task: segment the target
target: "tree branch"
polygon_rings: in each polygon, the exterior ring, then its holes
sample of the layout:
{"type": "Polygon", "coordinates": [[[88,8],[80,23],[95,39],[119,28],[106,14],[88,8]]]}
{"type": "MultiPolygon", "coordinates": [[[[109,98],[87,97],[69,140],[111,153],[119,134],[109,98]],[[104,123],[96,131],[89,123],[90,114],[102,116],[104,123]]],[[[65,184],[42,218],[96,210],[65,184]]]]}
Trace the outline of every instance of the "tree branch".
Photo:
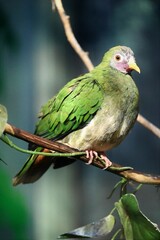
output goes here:
{"type": "MultiPolygon", "coordinates": [[[[17,138],[21,139],[25,141],[30,142],[47,149],[58,152],[63,153],[72,153],[79,152],[77,149],[71,148],[68,146],[58,142],[51,141],[47,139],[37,136],[11,125],[7,123],[4,132],[4,134],[8,134],[17,138]]],[[[132,170],[123,170],[126,169],[130,169],[130,167],[124,167],[116,163],[113,163],[112,166],[106,169],[105,170],[125,178],[128,180],[131,180],[140,183],[159,185],[160,185],[160,176],[153,176],[149,174],[147,174],[132,170]]],[[[100,160],[94,160],[92,164],[93,165],[101,169],[104,169],[104,165],[102,161],[100,160]]],[[[75,156],[77,157],[72,157],[74,158],[82,161],[86,163],[88,163],[88,159],[84,156],[75,156]]],[[[61,160],[60,158],[59,161],[61,160]]]]}
{"type": "MultiPolygon", "coordinates": [[[[69,16],[65,14],[65,11],[61,0],[52,0],[52,9],[54,9],[56,8],[58,12],[63,25],[66,37],[72,47],[78,55],[83,62],[87,69],[90,71],[94,68],[94,66],[89,57],[87,52],[84,51],[81,47],[76,38],[74,34],[69,20],[69,16]]],[[[142,115],[139,114],[137,120],[138,122],[154,134],[158,137],[160,138],[160,129],[153,124],[142,116],[142,115]]]]}
{"type": "Polygon", "coordinates": [[[160,138],[160,129],[153,124],[145,118],[140,114],[139,114],[137,118],[137,121],[141,124],[146,128],[149,130],[155,135],[160,138]]]}

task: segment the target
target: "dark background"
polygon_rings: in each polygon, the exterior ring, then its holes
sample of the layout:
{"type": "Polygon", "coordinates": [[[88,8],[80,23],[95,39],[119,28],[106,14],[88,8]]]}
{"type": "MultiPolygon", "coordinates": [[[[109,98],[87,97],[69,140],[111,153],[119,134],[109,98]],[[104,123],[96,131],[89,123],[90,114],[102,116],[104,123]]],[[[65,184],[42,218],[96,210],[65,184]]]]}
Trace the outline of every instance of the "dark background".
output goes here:
{"type": "MultiPolygon", "coordinates": [[[[88,71],[66,40],[61,22],[56,11],[52,13],[50,0],[18,0],[10,1],[0,0],[0,103],[7,107],[9,118],[8,122],[20,128],[33,132],[40,106],[56,93],[63,85],[73,78],[88,71]]],[[[7,164],[0,162],[0,238],[10,240],[30,240],[48,240],[55,239],[60,234],[106,216],[114,206],[114,202],[119,199],[119,190],[108,200],[107,198],[114,186],[121,178],[79,162],[65,168],[54,171],[50,169],[36,184],[24,185],[13,188],[10,181],[26,160],[27,156],[12,149],[0,142],[0,156],[7,164]]],[[[140,92],[140,113],[156,125],[160,127],[160,81],[159,77],[160,63],[160,2],[149,0],[96,0],[69,0],[63,2],[67,13],[70,17],[74,32],[83,49],[89,53],[94,65],[99,63],[105,51],[116,45],[125,45],[131,47],[135,54],[137,62],[141,69],[141,74],[132,73],[140,92]]],[[[142,126],[136,123],[132,131],[121,145],[107,154],[112,161],[125,165],[129,165],[140,171],[156,174],[160,174],[160,154],[159,139],[142,126]]],[[[145,185],[137,194],[141,209],[153,221],[160,225],[160,213],[159,209],[160,195],[156,187],[145,185]]],[[[26,148],[27,144],[19,140],[13,139],[15,143],[22,147],[26,148]]]]}

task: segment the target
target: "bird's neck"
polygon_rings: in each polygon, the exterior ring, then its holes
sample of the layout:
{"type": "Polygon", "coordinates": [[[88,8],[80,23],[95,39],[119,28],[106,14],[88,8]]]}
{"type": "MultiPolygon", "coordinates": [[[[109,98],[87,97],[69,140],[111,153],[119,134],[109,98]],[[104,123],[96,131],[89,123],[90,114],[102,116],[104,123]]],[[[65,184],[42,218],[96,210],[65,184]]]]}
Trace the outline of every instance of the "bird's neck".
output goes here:
{"type": "Polygon", "coordinates": [[[97,80],[103,87],[105,91],[110,91],[114,90],[122,92],[126,90],[126,88],[130,88],[130,86],[132,90],[134,86],[135,88],[135,84],[130,74],[126,74],[119,71],[105,64],[102,63],[96,67],[92,72],[94,76],[97,76],[97,80]]]}

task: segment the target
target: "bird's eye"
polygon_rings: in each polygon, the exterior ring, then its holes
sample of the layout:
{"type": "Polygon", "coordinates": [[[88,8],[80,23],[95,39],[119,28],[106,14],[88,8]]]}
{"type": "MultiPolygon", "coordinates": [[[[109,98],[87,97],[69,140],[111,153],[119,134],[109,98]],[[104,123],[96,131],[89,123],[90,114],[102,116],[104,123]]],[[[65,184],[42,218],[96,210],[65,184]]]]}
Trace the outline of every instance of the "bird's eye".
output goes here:
{"type": "Polygon", "coordinates": [[[115,56],[115,60],[117,61],[121,61],[121,55],[117,54],[115,56]]]}

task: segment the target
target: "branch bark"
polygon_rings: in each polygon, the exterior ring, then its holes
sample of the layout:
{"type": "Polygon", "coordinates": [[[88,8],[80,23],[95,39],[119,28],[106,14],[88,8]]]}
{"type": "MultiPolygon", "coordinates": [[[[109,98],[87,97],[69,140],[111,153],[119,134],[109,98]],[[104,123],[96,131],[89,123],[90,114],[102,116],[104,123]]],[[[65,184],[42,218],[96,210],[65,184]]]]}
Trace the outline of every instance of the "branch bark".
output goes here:
{"type": "Polygon", "coordinates": [[[139,114],[137,118],[137,121],[141,124],[146,128],[149,130],[155,135],[159,138],[160,138],[160,129],[153,124],[145,118],[140,114],[139,114]]]}
{"type": "MultiPolygon", "coordinates": [[[[67,15],[66,14],[61,0],[52,0],[52,9],[57,9],[58,13],[63,25],[66,37],[70,44],[74,50],[78,55],[83,62],[87,69],[90,71],[95,67],[89,57],[88,53],[83,50],[77,40],[73,32],[70,22],[70,17],[67,15]]],[[[160,138],[160,129],[153,124],[141,115],[139,113],[137,120],[140,124],[146,128],[158,137],[160,138]]]]}
{"type": "MultiPolygon", "coordinates": [[[[39,146],[41,146],[47,149],[55,151],[62,153],[72,153],[79,152],[77,149],[71,148],[68,146],[58,142],[51,141],[47,139],[35,135],[11,125],[7,123],[4,132],[4,134],[8,134],[15,137],[23,140],[29,142],[33,143],[39,146]]],[[[134,181],[138,183],[152,184],[156,185],[160,185],[160,176],[152,176],[151,174],[147,174],[140,172],[132,170],[119,171],[118,169],[120,169],[124,167],[116,163],[113,163],[111,167],[106,169],[105,170],[125,178],[128,180],[130,180],[134,181]]],[[[93,160],[92,165],[97,167],[104,170],[104,166],[102,162],[98,160],[93,160]]],[[[76,159],[80,160],[86,163],[88,163],[88,159],[86,157],[82,156],[80,157],[76,157],[76,159]]],[[[61,161],[61,159],[58,160],[61,161]]]]}

